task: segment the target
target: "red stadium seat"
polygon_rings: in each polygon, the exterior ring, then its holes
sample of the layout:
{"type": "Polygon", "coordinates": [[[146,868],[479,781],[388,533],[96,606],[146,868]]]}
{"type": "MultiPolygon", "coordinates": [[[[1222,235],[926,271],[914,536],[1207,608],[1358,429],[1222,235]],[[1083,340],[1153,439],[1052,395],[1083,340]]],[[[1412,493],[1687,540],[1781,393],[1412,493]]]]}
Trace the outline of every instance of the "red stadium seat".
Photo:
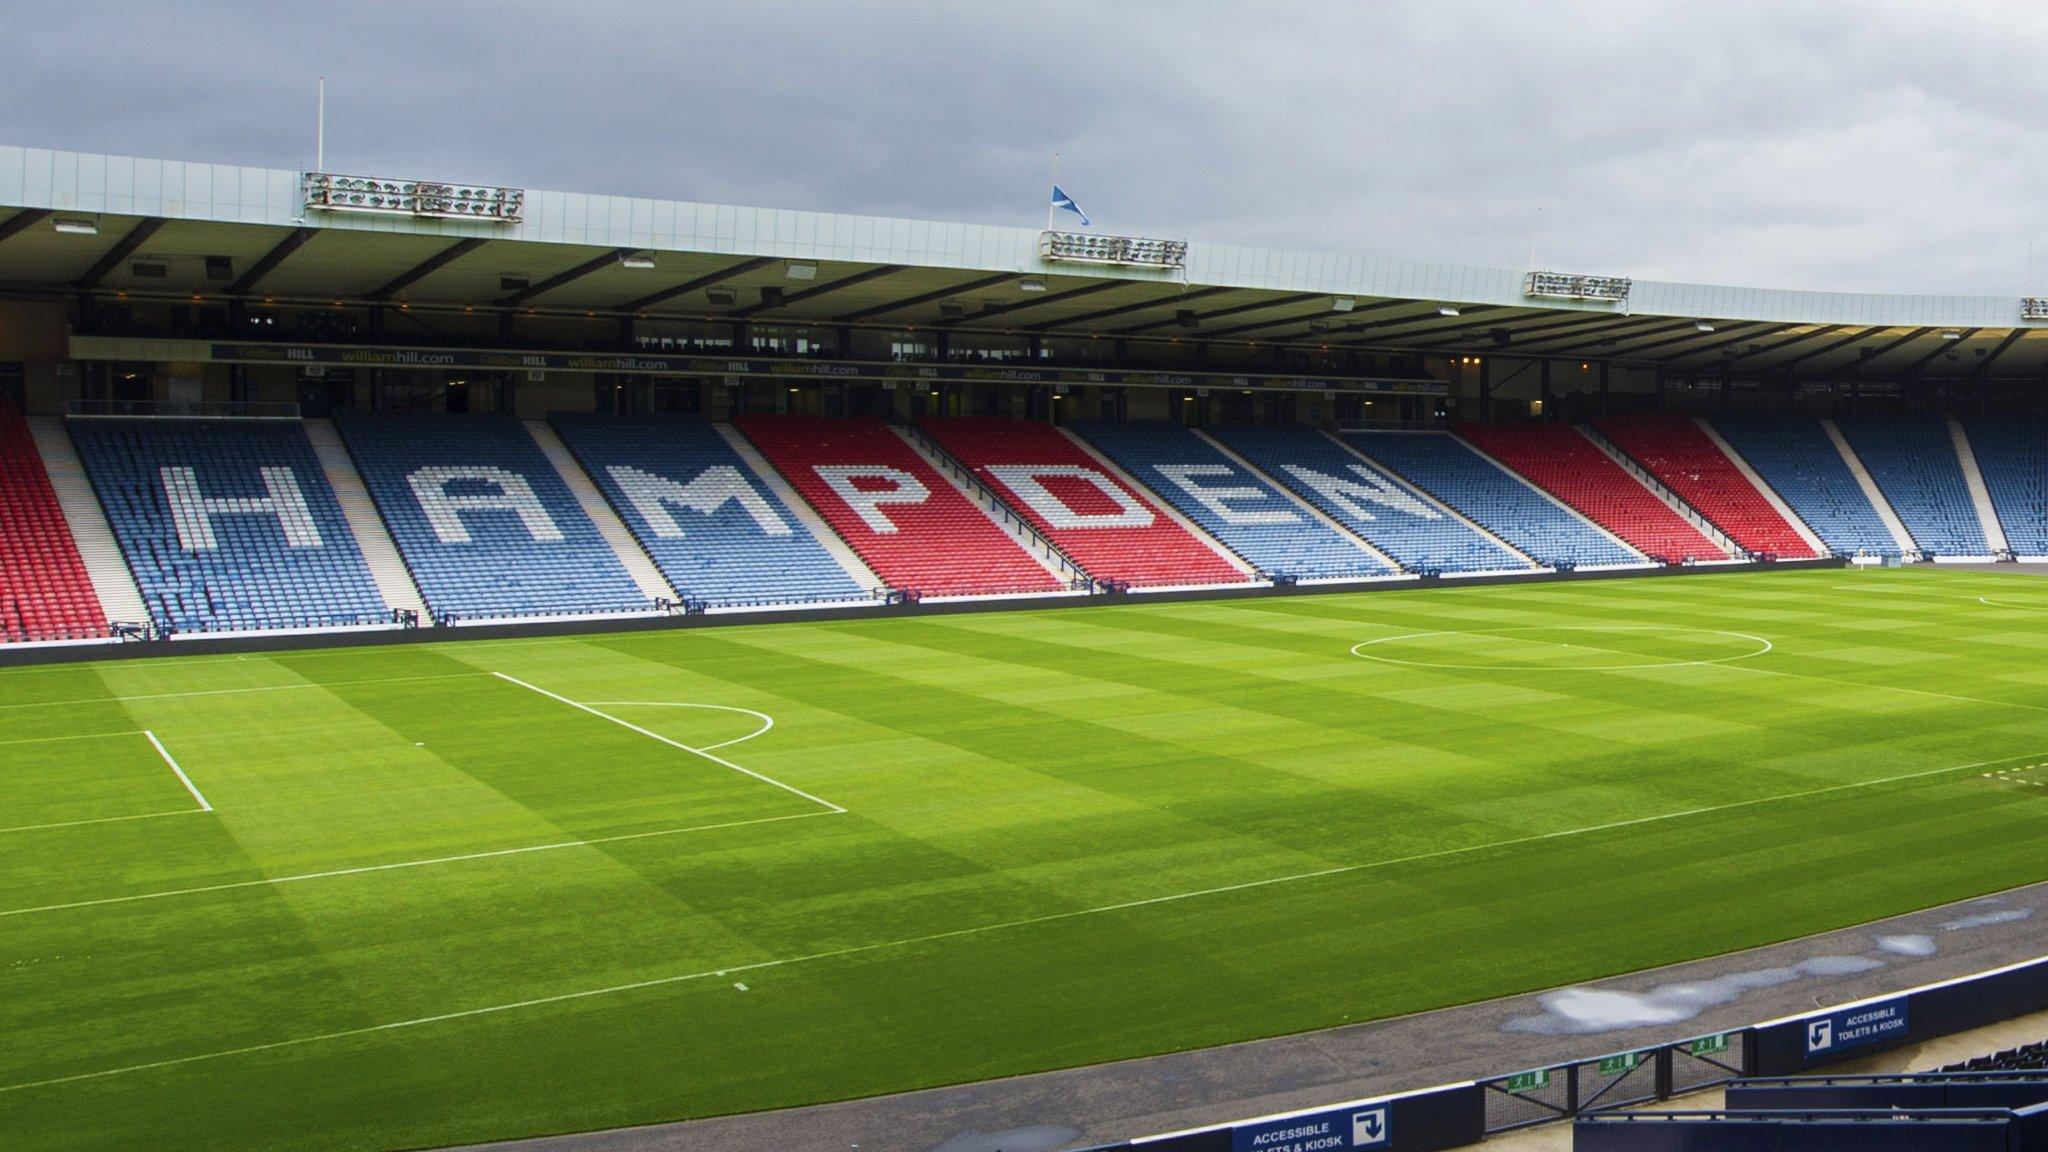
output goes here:
{"type": "Polygon", "coordinates": [[[925,422],[926,431],[1094,577],[1145,586],[1241,583],[1251,578],[1167,514],[1155,502],[1111,475],[1111,470],[1054,427],[1041,423],[979,418],[925,422]]]}
{"type": "Polygon", "coordinates": [[[771,416],[741,418],[735,425],[888,586],[927,595],[961,595],[1056,591],[1064,585],[885,424],[872,418],[834,420],[771,416]]]}
{"type": "Polygon", "coordinates": [[[1459,424],[1459,435],[1650,557],[1667,562],[1726,558],[1728,554],[1572,426],[1553,424],[1493,425],[1459,424]]]}
{"type": "Polygon", "coordinates": [[[0,641],[13,642],[97,638],[108,635],[107,622],[24,418],[10,405],[0,405],[0,641]]]}
{"type": "Polygon", "coordinates": [[[1650,413],[1594,422],[1596,429],[1739,545],[1752,552],[1804,558],[1817,553],[1691,417],[1677,413],[1650,413]]]}

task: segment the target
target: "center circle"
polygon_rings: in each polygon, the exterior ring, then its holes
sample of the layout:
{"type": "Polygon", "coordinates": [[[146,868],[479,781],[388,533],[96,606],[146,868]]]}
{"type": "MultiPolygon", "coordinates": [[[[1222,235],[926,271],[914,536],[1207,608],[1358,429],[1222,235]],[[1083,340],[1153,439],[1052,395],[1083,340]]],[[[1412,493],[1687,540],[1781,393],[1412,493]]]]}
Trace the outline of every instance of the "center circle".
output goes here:
{"type": "Polygon", "coordinates": [[[1415,632],[1363,641],[1350,647],[1351,655],[1380,663],[1416,667],[1489,671],[1617,671],[1711,665],[1760,656],[1772,650],[1772,642],[1761,637],[1732,631],[1657,624],[1619,625],[1536,625],[1415,632]],[[1663,651],[1644,651],[1644,646],[1628,637],[1662,637],[1647,646],[1663,651]],[[1690,648],[1699,654],[1674,659],[1672,647],[1690,648]],[[1417,658],[1401,655],[1404,648],[1415,650],[1417,658]],[[1747,650],[1727,652],[1736,643],[1747,650]]]}

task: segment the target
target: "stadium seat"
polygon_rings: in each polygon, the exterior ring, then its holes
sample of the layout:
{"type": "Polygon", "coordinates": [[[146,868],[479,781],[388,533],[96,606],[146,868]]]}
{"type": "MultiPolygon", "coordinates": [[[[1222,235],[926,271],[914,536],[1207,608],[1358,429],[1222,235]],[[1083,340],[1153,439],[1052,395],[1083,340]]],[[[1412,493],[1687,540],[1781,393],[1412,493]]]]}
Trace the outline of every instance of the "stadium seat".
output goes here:
{"type": "Polygon", "coordinates": [[[1946,419],[1939,417],[1844,419],[1836,423],[1922,552],[1935,556],[1989,556],[1991,552],[1966,483],[1946,419]]]}
{"type": "Polygon", "coordinates": [[[335,627],[389,622],[390,615],[301,426],[291,420],[153,420],[73,419],[67,427],[155,625],[180,633],[335,627]]]}
{"type": "Polygon", "coordinates": [[[1594,422],[1594,428],[1745,550],[1786,557],[1811,558],[1817,552],[1698,425],[1691,416],[1680,413],[1646,413],[1594,422]]]}
{"type": "Polygon", "coordinates": [[[1722,414],[1709,420],[1715,429],[1836,555],[1896,556],[1902,551],[1818,420],[1722,414]]]}
{"type": "Polygon", "coordinates": [[[1593,567],[1644,564],[1644,559],[1517,476],[1449,434],[1429,432],[1354,432],[1342,434],[1343,439],[1395,474],[1543,564],[1552,566],[1593,567]]]}
{"type": "Polygon", "coordinates": [[[1058,429],[1043,423],[973,418],[924,422],[926,431],[1094,577],[1141,587],[1242,583],[1247,575],[1118,478],[1058,429]]]}
{"type": "Polygon", "coordinates": [[[1351,579],[1392,574],[1393,569],[1341,533],[1309,514],[1258,474],[1242,467],[1187,427],[1167,422],[1079,423],[1072,429],[1197,525],[1261,572],[1303,579],[1351,579]]]}
{"type": "Polygon", "coordinates": [[[2048,425],[2036,420],[1965,420],[1966,432],[2010,550],[2017,556],[2048,557],[2048,425]]]}
{"type": "Polygon", "coordinates": [[[0,642],[44,641],[99,638],[108,634],[107,622],[24,418],[14,407],[0,402],[0,642]]]}
{"type": "Polygon", "coordinates": [[[832,420],[804,417],[742,417],[735,425],[876,573],[892,588],[924,595],[980,595],[1058,591],[1064,584],[886,425],[872,417],[832,420]]]}
{"type": "Polygon", "coordinates": [[[1487,425],[1460,423],[1458,434],[1650,557],[1666,562],[1727,559],[1727,553],[1574,427],[1560,424],[1487,425]]]}
{"type": "Polygon", "coordinates": [[[430,611],[439,617],[459,620],[642,611],[652,608],[528,432],[518,421],[505,416],[351,415],[334,420],[430,611]]]}
{"type": "Polygon", "coordinates": [[[1219,440],[1411,571],[1436,573],[1525,570],[1530,566],[1500,544],[1404,488],[1402,483],[1366,463],[1357,455],[1312,428],[1300,426],[1222,426],[1212,430],[1219,440]]]}
{"type": "Polygon", "coordinates": [[[550,418],[554,428],[674,588],[686,599],[712,606],[752,606],[861,598],[866,593],[769,488],[763,486],[715,426],[700,419],[557,414],[550,418]]]}

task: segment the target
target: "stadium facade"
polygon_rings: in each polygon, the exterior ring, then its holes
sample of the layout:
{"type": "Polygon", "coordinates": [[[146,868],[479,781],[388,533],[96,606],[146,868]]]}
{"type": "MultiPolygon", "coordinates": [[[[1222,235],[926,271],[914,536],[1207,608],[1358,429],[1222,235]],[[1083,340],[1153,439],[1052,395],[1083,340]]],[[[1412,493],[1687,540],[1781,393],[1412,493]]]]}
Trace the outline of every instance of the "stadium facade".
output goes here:
{"type": "Polygon", "coordinates": [[[1213,244],[0,148],[0,388],[15,516],[6,638],[31,642],[877,603],[928,598],[1040,596],[1829,558],[2048,559],[2040,436],[2008,417],[2039,413],[2048,394],[2048,306],[2035,299],[1800,292],[1638,281],[1611,270],[1511,270],[1213,244]]]}

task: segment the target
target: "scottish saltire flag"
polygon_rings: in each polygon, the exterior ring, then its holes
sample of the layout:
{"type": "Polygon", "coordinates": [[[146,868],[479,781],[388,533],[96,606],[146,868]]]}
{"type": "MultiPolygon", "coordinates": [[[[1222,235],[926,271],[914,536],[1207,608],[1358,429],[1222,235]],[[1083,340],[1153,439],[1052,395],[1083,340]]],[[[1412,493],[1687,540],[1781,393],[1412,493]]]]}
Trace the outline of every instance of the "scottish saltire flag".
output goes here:
{"type": "Polygon", "coordinates": [[[1065,191],[1056,184],[1052,188],[1051,204],[1053,208],[1066,210],[1072,212],[1079,217],[1083,226],[1092,226],[1092,223],[1086,214],[1065,191]]]}

